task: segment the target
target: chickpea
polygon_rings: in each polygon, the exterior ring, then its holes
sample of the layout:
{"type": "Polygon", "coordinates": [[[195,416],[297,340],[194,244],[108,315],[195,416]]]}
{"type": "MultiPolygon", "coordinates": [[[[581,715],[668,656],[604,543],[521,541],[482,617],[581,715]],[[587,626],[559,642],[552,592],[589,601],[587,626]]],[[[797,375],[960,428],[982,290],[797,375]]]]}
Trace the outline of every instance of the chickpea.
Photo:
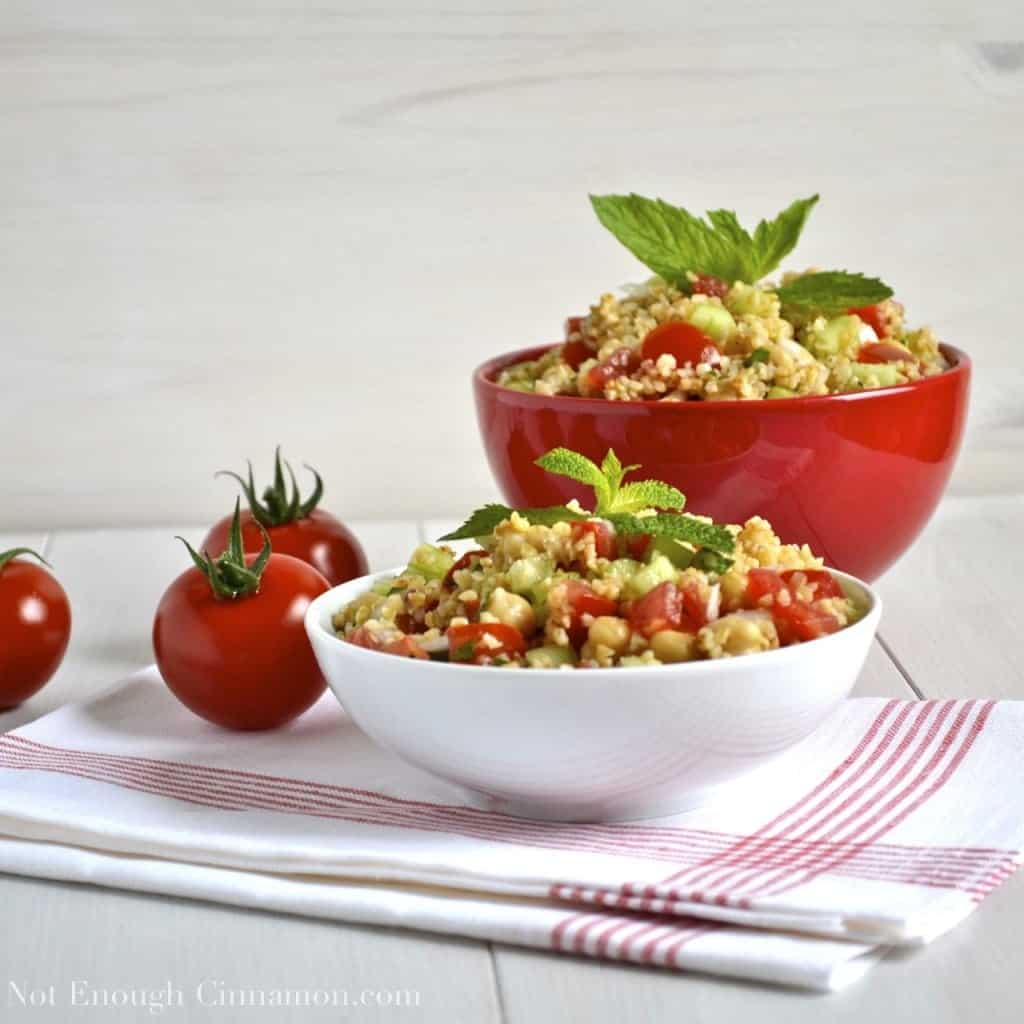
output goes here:
{"type": "Polygon", "coordinates": [[[675,663],[693,660],[697,652],[696,636],[683,632],[671,630],[663,630],[653,635],[649,642],[650,649],[656,658],[663,663],[675,663]]]}
{"type": "Polygon", "coordinates": [[[589,642],[595,647],[602,646],[608,648],[616,654],[622,654],[628,649],[631,633],[628,623],[623,619],[613,616],[598,616],[591,624],[588,631],[589,642]]]}
{"type": "Polygon", "coordinates": [[[529,602],[521,596],[507,591],[503,588],[499,587],[493,591],[486,610],[500,622],[518,629],[524,636],[528,636],[536,630],[536,617],[533,609],[529,602]]]}

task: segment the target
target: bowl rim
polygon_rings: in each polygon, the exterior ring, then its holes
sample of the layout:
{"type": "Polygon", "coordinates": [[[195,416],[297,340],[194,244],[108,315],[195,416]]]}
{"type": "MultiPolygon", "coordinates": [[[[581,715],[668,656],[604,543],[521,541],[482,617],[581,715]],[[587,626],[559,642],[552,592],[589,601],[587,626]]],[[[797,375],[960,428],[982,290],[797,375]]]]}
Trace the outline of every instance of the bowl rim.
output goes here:
{"type": "Polygon", "coordinates": [[[559,341],[508,352],[491,357],[472,372],[475,387],[509,404],[530,407],[573,409],[620,414],[629,409],[657,409],[685,415],[696,414],[696,410],[737,411],[750,412],[752,407],[766,411],[784,411],[853,402],[858,402],[940,386],[941,382],[970,375],[972,361],[965,351],[944,343],[938,347],[951,363],[948,369],[932,376],[905,383],[836,394],[796,396],[791,398],[720,401],[668,402],[663,400],[645,399],[622,401],[572,395],[540,395],[504,387],[494,379],[498,372],[516,363],[536,358],[564,342],[559,341]]]}
{"type": "MultiPolygon", "coordinates": [[[[451,673],[479,685],[476,673],[466,669],[484,670],[498,679],[534,680],[577,679],[608,681],[636,671],[656,679],[675,673],[684,678],[688,673],[727,675],[746,674],[769,657],[777,663],[786,658],[794,660],[807,656],[807,648],[825,654],[826,645],[834,646],[854,632],[869,633],[869,640],[875,635],[882,612],[882,601],[876,590],[859,578],[829,567],[824,568],[840,582],[858,588],[869,598],[868,610],[857,622],[837,632],[814,640],[744,656],[669,664],[628,667],[588,668],[577,672],[558,668],[529,670],[497,666],[452,665],[448,662],[414,659],[400,659],[416,666],[413,671],[451,673]]],[[[350,644],[320,622],[326,605],[333,603],[342,591],[362,585],[361,593],[379,580],[400,575],[404,565],[354,579],[333,587],[313,600],[306,610],[303,623],[312,642],[313,635],[339,646],[345,654],[358,660],[368,658],[370,666],[382,657],[394,660],[396,656],[350,644]]]]}

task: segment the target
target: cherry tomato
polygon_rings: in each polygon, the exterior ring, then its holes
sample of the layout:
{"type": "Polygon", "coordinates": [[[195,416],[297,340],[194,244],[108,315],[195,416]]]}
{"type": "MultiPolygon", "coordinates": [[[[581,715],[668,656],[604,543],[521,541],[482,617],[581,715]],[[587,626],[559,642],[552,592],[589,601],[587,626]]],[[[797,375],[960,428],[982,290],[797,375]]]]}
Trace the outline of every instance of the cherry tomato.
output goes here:
{"type": "Polygon", "coordinates": [[[571,522],[571,539],[575,542],[581,541],[588,535],[592,536],[594,540],[595,553],[597,557],[610,559],[615,557],[616,551],[615,535],[612,529],[607,523],[597,520],[585,520],[571,522]]]}
{"type": "MultiPolygon", "coordinates": [[[[259,552],[262,542],[261,526],[268,531],[274,553],[293,556],[311,565],[333,585],[366,575],[369,566],[362,548],[355,536],[333,515],[317,506],[323,491],[322,479],[314,469],[315,486],[310,498],[301,501],[290,465],[281,459],[280,448],[275,454],[274,483],[264,490],[262,501],[257,496],[250,465],[247,479],[233,472],[224,472],[240,483],[250,508],[242,514],[243,549],[247,552],[259,552]],[[286,482],[284,467],[290,479],[290,488],[286,482]]],[[[227,515],[210,529],[200,548],[215,557],[227,548],[232,517],[227,515]]]]}
{"type": "Polygon", "coordinates": [[[526,642],[521,632],[512,626],[502,623],[468,623],[470,624],[449,627],[446,634],[449,645],[449,658],[455,662],[471,662],[477,664],[489,663],[500,657],[507,657],[524,654],[526,650],[526,642]]]}
{"type": "Polygon", "coordinates": [[[228,550],[215,561],[192,553],[205,568],[190,567],[169,586],[158,605],[153,627],[153,643],[158,667],[169,689],[196,714],[227,729],[250,730],[275,728],[297,717],[315,703],[326,687],[304,628],[304,615],[311,601],[330,588],[326,579],[307,563],[286,554],[272,554],[267,543],[260,555],[242,555],[237,505],[234,538],[228,550]]]}
{"type": "Polygon", "coordinates": [[[886,342],[864,344],[858,352],[857,361],[861,363],[874,364],[901,361],[915,362],[917,357],[901,346],[886,342]]]}
{"type": "Polygon", "coordinates": [[[694,365],[701,363],[715,364],[720,361],[720,352],[709,337],[693,325],[680,321],[669,321],[653,329],[645,338],[640,351],[644,359],[657,360],[662,354],[670,354],[675,358],[677,366],[694,365]]]}
{"type": "Polygon", "coordinates": [[[873,329],[877,338],[881,339],[887,336],[889,332],[887,321],[883,314],[881,306],[877,305],[849,308],[848,313],[857,316],[864,323],[873,329]]]}
{"type": "Polygon", "coordinates": [[[633,604],[629,616],[630,625],[636,631],[648,638],[661,631],[672,630],[696,634],[700,626],[685,612],[683,593],[673,582],[667,581],[659,584],[633,604]]]}
{"type": "Polygon", "coordinates": [[[591,393],[600,392],[609,381],[632,372],[639,366],[641,358],[637,352],[627,345],[616,350],[604,361],[591,368],[585,376],[585,390],[591,393]]]}
{"type": "Polygon", "coordinates": [[[562,357],[569,365],[572,369],[577,370],[583,362],[596,356],[596,352],[582,340],[576,339],[565,343],[562,348],[562,357]]]}
{"type": "Polygon", "coordinates": [[[703,294],[723,298],[730,290],[729,284],[724,280],[708,274],[698,273],[692,283],[691,290],[693,294],[703,294]]]}
{"type": "Polygon", "coordinates": [[[58,581],[42,567],[17,559],[17,555],[30,554],[43,560],[28,549],[15,549],[0,555],[0,711],[13,708],[37,692],[55,673],[65,654],[71,631],[71,612],[67,595],[58,581]]]}
{"type": "Polygon", "coordinates": [[[369,649],[404,657],[410,657],[422,660],[426,660],[430,657],[417,640],[413,636],[404,635],[388,641],[382,641],[366,627],[362,626],[355,630],[347,639],[349,643],[369,649]]]}

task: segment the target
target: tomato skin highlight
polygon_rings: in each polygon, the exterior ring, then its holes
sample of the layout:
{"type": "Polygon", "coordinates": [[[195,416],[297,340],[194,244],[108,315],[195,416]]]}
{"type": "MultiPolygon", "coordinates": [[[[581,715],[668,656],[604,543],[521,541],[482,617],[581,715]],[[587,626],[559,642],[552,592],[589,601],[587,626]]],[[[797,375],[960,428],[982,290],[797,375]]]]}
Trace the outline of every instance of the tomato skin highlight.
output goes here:
{"type": "Polygon", "coordinates": [[[521,632],[512,626],[502,623],[468,623],[470,624],[449,627],[446,633],[449,644],[449,656],[451,661],[481,664],[503,656],[507,657],[524,654],[526,650],[526,641],[521,632]],[[469,657],[457,656],[470,647],[469,657]],[[495,641],[494,645],[485,642],[485,636],[495,641]]]}
{"type": "Polygon", "coordinates": [[[720,361],[721,353],[710,337],[705,334],[696,327],[682,321],[670,321],[657,326],[646,336],[641,347],[641,352],[643,359],[657,360],[661,355],[670,354],[675,358],[677,367],[688,365],[696,366],[701,363],[716,364],[720,361]]]}
{"type": "Polygon", "coordinates": [[[312,600],[330,588],[327,579],[306,563],[286,554],[271,554],[257,593],[236,599],[216,599],[204,574],[192,566],[171,583],[158,604],[153,627],[153,645],[159,670],[168,688],[190,711],[215,724],[233,730],[271,730],[292,720],[312,706],[327,688],[304,628],[304,614],[312,600]]]}
{"type": "MultiPolygon", "coordinates": [[[[358,540],[344,524],[329,512],[317,507],[306,517],[284,524],[267,528],[274,553],[292,556],[312,566],[333,586],[366,575],[368,571],[367,559],[358,540]]],[[[225,516],[211,528],[200,547],[200,551],[206,551],[215,558],[227,548],[232,516],[225,516]]],[[[259,551],[262,545],[262,536],[250,510],[246,509],[241,514],[243,548],[246,553],[259,551]]]]}
{"type": "Polygon", "coordinates": [[[67,648],[71,630],[71,607],[64,589],[54,576],[41,566],[14,558],[0,570],[0,711],[11,709],[38,692],[59,668],[67,648]]]}

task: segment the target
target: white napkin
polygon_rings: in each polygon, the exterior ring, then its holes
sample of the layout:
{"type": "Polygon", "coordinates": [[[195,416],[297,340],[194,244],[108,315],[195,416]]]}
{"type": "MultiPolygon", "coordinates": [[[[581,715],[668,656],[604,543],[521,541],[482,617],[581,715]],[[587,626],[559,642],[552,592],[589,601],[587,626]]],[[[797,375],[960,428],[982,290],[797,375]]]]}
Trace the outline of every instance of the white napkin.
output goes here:
{"type": "Polygon", "coordinates": [[[836,989],[864,972],[887,945],[925,943],[960,921],[1020,864],[1024,825],[1024,702],[849,700],[819,731],[765,774],[772,784],[675,817],[613,825],[561,825],[507,817],[476,807],[465,792],[408,766],[361,735],[328,694],[292,727],[269,733],[229,733],[207,724],[181,707],[150,668],[85,704],[71,705],[0,738],[0,871],[184,896],[322,917],[424,929],[574,953],[825,990],[836,989]]]}

